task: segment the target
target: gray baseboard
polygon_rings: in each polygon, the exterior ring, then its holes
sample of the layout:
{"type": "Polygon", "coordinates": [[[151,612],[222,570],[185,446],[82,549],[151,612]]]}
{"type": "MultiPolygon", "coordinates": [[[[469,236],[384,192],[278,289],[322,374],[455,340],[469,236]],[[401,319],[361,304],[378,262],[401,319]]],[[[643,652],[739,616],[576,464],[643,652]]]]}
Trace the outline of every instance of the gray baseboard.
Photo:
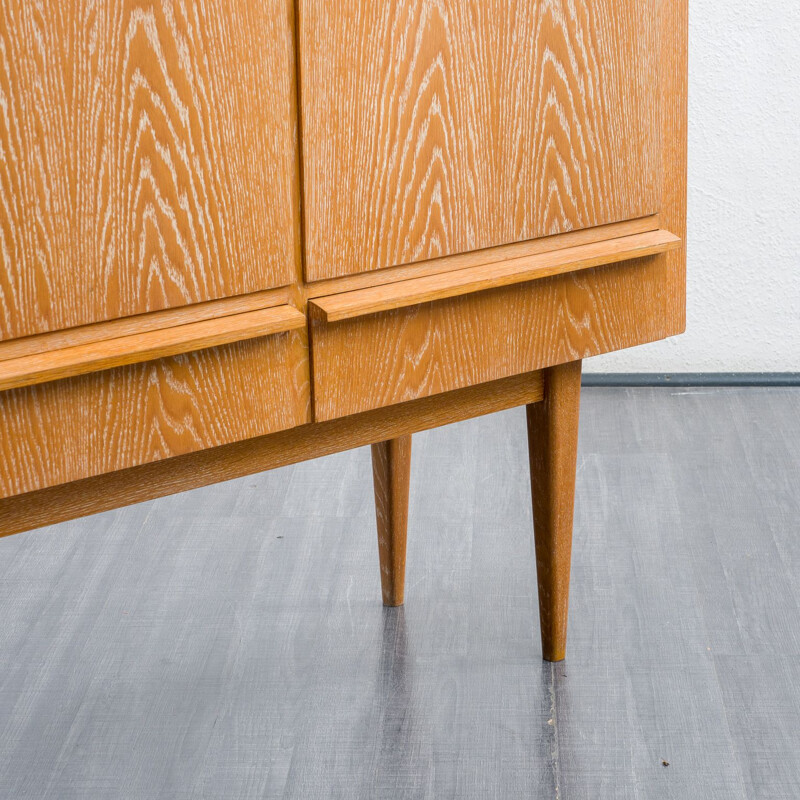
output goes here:
{"type": "Polygon", "coordinates": [[[662,386],[695,387],[791,387],[800,386],[800,373],[790,372],[781,373],[729,372],[725,373],[583,373],[581,385],[589,387],[657,387],[662,386]]]}

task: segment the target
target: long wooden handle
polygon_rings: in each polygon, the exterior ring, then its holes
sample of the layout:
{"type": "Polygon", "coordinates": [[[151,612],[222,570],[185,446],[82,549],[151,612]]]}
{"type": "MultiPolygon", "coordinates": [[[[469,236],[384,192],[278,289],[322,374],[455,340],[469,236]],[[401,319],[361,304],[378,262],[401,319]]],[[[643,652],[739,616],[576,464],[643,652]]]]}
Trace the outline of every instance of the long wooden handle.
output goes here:
{"type": "Polygon", "coordinates": [[[308,303],[315,308],[320,318],[329,323],[493,288],[653,255],[679,248],[681,240],[668,231],[662,229],[541,253],[373,287],[315,298],[308,303]]]}
{"type": "Polygon", "coordinates": [[[131,364],[143,362],[302,328],[306,323],[305,315],[290,305],[279,305],[244,313],[111,338],[0,361],[0,391],[32,385],[131,364]]]}

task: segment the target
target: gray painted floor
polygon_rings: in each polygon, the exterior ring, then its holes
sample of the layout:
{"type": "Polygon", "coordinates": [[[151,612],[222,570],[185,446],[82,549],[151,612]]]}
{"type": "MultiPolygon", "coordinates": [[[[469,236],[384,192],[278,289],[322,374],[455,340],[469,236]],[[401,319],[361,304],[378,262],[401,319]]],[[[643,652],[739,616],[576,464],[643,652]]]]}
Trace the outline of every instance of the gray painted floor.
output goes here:
{"type": "Polygon", "coordinates": [[[360,450],[0,541],[0,796],[4,798],[348,798],[797,798],[800,794],[800,389],[586,389],[583,396],[568,660],[554,667],[540,661],[523,413],[520,409],[415,436],[406,607],[385,611],[380,604],[369,451],[360,450]]]}

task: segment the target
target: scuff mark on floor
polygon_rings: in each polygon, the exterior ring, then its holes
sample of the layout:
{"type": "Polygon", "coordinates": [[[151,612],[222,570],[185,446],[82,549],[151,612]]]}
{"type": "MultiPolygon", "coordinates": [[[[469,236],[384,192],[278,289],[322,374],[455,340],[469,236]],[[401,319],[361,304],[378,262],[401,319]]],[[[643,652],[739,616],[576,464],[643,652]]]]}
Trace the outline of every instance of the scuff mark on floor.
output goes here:
{"type": "Polygon", "coordinates": [[[554,794],[555,800],[560,800],[560,767],[558,725],[556,694],[556,664],[551,662],[550,667],[549,693],[550,705],[550,715],[548,720],[548,724],[552,729],[552,733],[550,753],[550,763],[554,786],[554,794]]]}

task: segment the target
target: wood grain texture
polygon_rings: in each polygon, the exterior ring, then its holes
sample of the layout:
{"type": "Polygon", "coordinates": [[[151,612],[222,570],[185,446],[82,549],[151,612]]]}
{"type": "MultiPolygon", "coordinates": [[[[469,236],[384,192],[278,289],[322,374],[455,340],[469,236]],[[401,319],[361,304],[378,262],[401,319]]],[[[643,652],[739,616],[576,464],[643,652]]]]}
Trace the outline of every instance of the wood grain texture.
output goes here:
{"type": "Polygon", "coordinates": [[[0,8],[0,154],[0,340],[280,286],[293,281],[296,244],[296,175],[293,41],[290,0],[235,1],[227,4],[177,4],[167,0],[66,0],[54,4],[7,0],[0,8]]]}
{"type": "Polygon", "coordinates": [[[688,0],[659,4],[659,142],[661,193],[659,224],[679,236],[683,243],[678,249],[642,260],[544,279],[528,286],[504,288],[330,325],[312,319],[311,330],[314,359],[314,401],[317,420],[423,396],[481,380],[490,380],[522,370],[542,368],[682,333],[686,324],[686,205],[688,0]]]}
{"type": "Polygon", "coordinates": [[[663,338],[681,330],[684,316],[665,279],[665,266],[657,256],[567,274],[329,324],[314,316],[314,305],[309,305],[313,371],[314,419],[330,419],[513,375],[663,338]]]}
{"type": "Polygon", "coordinates": [[[324,423],[304,425],[272,434],[150,463],[0,500],[0,537],[41,526],[155,498],[354,448],[510,408],[540,401],[543,396],[541,373],[535,372],[439,395],[324,423]]]}
{"type": "Polygon", "coordinates": [[[573,361],[543,370],[544,402],[527,405],[526,412],[534,529],[540,624],[543,657],[549,661],[561,661],[565,658],[571,557],[581,383],[581,361],[573,361]]]}
{"type": "Polygon", "coordinates": [[[661,161],[662,201],[660,218],[664,227],[676,234],[684,244],[677,250],[658,257],[663,270],[663,290],[671,305],[671,313],[679,323],[677,333],[684,331],[686,324],[686,269],[688,114],[688,0],[673,0],[669,2],[662,1],[659,6],[659,34],[660,38],[659,77],[661,120],[661,134],[660,147],[661,161]]]}
{"type": "Polygon", "coordinates": [[[34,385],[126,365],[139,363],[303,328],[307,325],[305,315],[287,304],[275,307],[172,327],[74,346],[0,362],[0,391],[34,385]]]}
{"type": "Polygon", "coordinates": [[[501,261],[464,269],[313,299],[313,303],[322,318],[328,323],[490,289],[653,255],[677,248],[681,241],[668,231],[658,230],[597,243],[566,248],[547,253],[501,261]]]}
{"type": "Polygon", "coordinates": [[[0,393],[0,497],[18,494],[270,433],[310,421],[306,334],[303,329],[115,369],[0,393]]]}
{"type": "Polygon", "coordinates": [[[371,448],[381,582],[384,606],[393,607],[402,605],[404,601],[406,554],[411,468],[411,454],[412,436],[408,435],[373,444],[371,448]]]}
{"type": "Polygon", "coordinates": [[[342,4],[329,0],[301,0],[299,31],[306,238],[306,277],[311,280],[350,274],[652,214],[660,205],[658,69],[658,0],[488,0],[413,0],[342,4]]]}
{"type": "Polygon", "coordinates": [[[564,248],[607,241],[611,239],[655,231],[660,228],[658,214],[645,217],[518,242],[456,254],[410,264],[384,268],[380,270],[313,282],[302,286],[304,297],[315,298],[337,293],[349,292],[396,282],[489,264],[507,260],[532,256],[564,248]]]}

